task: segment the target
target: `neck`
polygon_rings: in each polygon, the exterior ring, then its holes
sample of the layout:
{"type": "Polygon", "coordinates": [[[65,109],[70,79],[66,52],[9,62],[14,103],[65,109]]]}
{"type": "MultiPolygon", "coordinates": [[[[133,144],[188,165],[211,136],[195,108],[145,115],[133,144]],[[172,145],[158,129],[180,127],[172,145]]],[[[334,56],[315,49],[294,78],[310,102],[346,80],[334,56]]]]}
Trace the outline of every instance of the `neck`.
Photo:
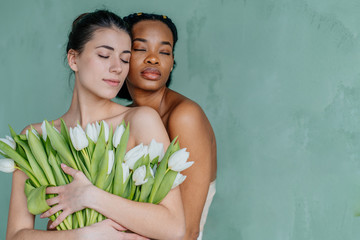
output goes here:
{"type": "Polygon", "coordinates": [[[152,108],[158,112],[161,117],[163,111],[162,107],[162,103],[165,97],[168,90],[168,88],[164,87],[156,91],[146,91],[136,88],[130,88],[128,85],[129,92],[133,100],[133,106],[147,106],[152,108]]]}
{"type": "Polygon", "coordinates": [[[64,121],[66,122],[69,127],[74,127],[78,122],[84,129],[88,123],[92,123],[96,121],[100,121],[109,118],[111,114],[114,104],[111,100],[101,98],[93,94],[89,94],[88,90],[80,89],[79,85],[75,82],[75,83],[71,105],[67,113],[63,117],[64,121]]]}

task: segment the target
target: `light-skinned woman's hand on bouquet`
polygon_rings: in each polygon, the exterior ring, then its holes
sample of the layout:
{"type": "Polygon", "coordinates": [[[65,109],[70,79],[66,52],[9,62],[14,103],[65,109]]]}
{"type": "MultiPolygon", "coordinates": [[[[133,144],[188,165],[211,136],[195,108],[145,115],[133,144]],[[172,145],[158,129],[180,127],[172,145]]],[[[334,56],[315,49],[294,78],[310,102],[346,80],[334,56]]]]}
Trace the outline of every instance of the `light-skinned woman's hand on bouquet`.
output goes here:
{"type": "Polygon", "coordinates": [[[65,185],[56,187],[49,187],[45,190],[47,194],[57,194],[57,196],[50,198],[46,200],[48,205],[52,207],[47,211],[43,213],[40,217],[42,218],[46,218],[61,210],[63,211],[49,227],[50,229],[54,228],[60,224],[68,215],[86,208],[85,200],[87,199],[86,194],[91,187],[93,187],[92,183],[87,179],[83,172],[74,169],[64,164],[61,164],[61,167],[66,174],[72,176],[73,180],[70,184],[65,185]]]}
{"type": "Polygon", "coordinates": [[[82,235],[81,233],[81,239],[92,240],[104,239],[109,240],[144,240],[149,239],[142,236],[132,233],[130,233],[122,232],[126,230],[126,228],[109,219],[107,219],[102,221],[85,228],[82,229],[83,233],[82,235]]]}

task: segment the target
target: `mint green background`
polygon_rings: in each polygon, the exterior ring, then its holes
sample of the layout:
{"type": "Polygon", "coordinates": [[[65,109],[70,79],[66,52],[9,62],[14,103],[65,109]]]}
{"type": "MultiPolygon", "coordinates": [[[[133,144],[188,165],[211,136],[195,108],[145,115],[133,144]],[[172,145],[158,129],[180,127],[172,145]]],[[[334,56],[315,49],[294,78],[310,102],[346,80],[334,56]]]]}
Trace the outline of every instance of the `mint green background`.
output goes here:
{"type": "MultiPolygon", "coordinates": [[[[217,193],[212,204],[205,229],[204,239],[285,240],[319,240],[360,239],[360,217],[354,217],[360,210],[360,6],[359,0],[336,1],[332,0],[194,0],[171,1],[162,0],[122,1],[79,1],[61,0],[7,1],[1,0],[0,8],[0,137],[8,134],[7,124],[11,124],[18,133],[28,124],[58,117],[68,108],[71,96],[71,89],[68,84],[69,71],[64,64],[64,46],[71,22],[80,13],[106,7],[122,16],[137,11],[164,13],[170,16],[178,26],[179,40],[176,52],[177,63],[172,88],[198,102],[204,109],[214,128],[218,143],[218,170],[217,193]]],[[[11,184],[11,175],[2,173],[0,177],[1,186],[0,203],[0,239],[5,239],[5,235],[11,184]]],[[[45,222],[39,222],[36,227],[43,228],[45,222]]]]}

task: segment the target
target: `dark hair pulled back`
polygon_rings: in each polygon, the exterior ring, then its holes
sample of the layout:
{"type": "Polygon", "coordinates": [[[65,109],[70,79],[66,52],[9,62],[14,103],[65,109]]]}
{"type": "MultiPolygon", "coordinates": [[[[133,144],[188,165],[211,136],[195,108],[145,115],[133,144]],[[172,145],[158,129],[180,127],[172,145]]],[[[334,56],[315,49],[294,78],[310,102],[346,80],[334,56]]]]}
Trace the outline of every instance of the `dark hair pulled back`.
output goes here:
{"type": "Polygon", "coordinates": [[[122,19],[117,15],[109,11],[105,10],[98,10],[88,13],[84,13],[78,16],[74,21],[72,25],[72,29],[68,37],[68,41],[66,51],[67,53],[71,49],[78,51],[80,53],[82,52],[86,43],[91,40],[93,36],[95,31],[102,28],[117,28],[124,31],[130,35],[128,24],[122,19]]]}
{"type": "MultiPolygon", "coordinates": [[[[175,25],[171,19],[167,16],[165,15],[153,14],[138,12],[140,13],[134,13],[124,17],[124,21],[126,21],[129,26],[130,30],[131,31],[134,25],[139,22],[148,20],[152,20],[159,21],[167,25],[171,31],[173,36],[173,53],[174,55],[175,46],[178,39],[178,34],[177,29],[175,25]]],[[[117,95],[117,97],[122,98],[129,100],[132,100],[127,88],[127,84],[124,84],[117,95]]],[[[172,73],[171,71],[168,79],[165,86],[169,87],[171,80],[172,73]]],[[[176,64],[175,59],[174,62],[173,69],[175,68],[176,64]]]]}

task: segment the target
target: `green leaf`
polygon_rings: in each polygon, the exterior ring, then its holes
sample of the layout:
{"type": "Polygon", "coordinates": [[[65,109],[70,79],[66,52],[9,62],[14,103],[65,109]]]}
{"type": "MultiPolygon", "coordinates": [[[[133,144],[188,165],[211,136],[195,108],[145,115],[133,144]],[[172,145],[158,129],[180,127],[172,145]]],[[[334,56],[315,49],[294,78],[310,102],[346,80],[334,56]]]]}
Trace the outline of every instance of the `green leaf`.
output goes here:
{"type": "MultiPolygon", "coordinates": [[[[29,161],[31,167],[34,174],[34,175],[41,185],[48,185],[49,183],[43,170],[33,155],[32,152],[29,147],[25,142],[21,140],[17,137],[15,137],[15,139],[16,143],[20,145],[24,150],[27,156],[27,160],[29,161]]],[[[55,185],[55,183],[52,184],[55,185]]]]}
{"type": "Polygon", "coordinates": [[[109,132],[108,147],[109,145],[108,149],[111,150],[113,149],[113,128],[112,123],[109,128],[109,132]]]}
{"type": "Polygon", "coordinates": [[[0,142],[0,150],[4,152],[8,157],[14,160],[19,167],[24,169],[34,175],[34,173],[31,168],[27,160],[25,159],[18,153],[8,145],[5,143],[1,141],[0,142]]]}
{"type": "Polygon", "coordinates": [[[18,135],[16,133],[10,125],[8,125],[9,127],[10,133],[13,139],[18,135]]]}
{"type": "MultiPolygon", "coordinates": [[[[134,196],[136,190],[136,186],[133,180],[132,179],[131,177],[129,181],[130,188],[130,192],[128,197],[127,198],[127,199],[131,200],[135,197],[134,196]]],[[[132,177],[132,174],[131,175],[132,177]]]]}
{"type": "Polygon", "coordinates": [[[177,137],[175,138],[174,138],[167,149],[167,150],[157,169],[155,176],[155,178],[152,190],[149,197],[149,202],[153,204],[155,196],[164,177],[166,173],[167,168],[168,160],[170,156],[174,151],[173,149],[176,148],[175,143],[177,141],[177,137]]]}
{"type": "Polygon", "coordinates": [[[100,162],[104,156],[106,143],[105,142],[105,135],[104,126],[102,122],[101,124],[101,128],[97,143],[96,144],[94,152],[91,159],[91,165],[90,174],[94,184],[96,178],[100,162]]]}
{"type": "Polygon", "coordinates": [[[154,198],[151,203],[157,204],[161,202],[165,197],[171,189],[172,186],[175,180],[176,176],[178,172],[170,170],[169,170],[164,177],[154,198]]]}
{"type": "Polygon", "coordinates": [[[49,162],[53,170],[56,181],[56,184],[57,186],[66,185],[67,183],[62,172],[63,172],[60,166],[57,162],[55,157],[51,151],[49,157],[49,162]]]}
{"type": "Polygon", "coordinates": [[[104,155],[101,159],[98,169],[97,173],[96,178],[95,186],[100,187],[98,188],[104,189],[104,186],[108,169],[108,161],[109,157],[108,150],[108,146],[106,146],[105,150],[104,155]]]}
{"type": "Polygon", "coordinates": [[[31,131],[29,131],[28,136],[28,140],[29,146],[37,162],[41,167],[48,180],[49,184],[53,185],[57,185],[52,171],[48,161],[48,158],[41,140],[33,133],[33,127],[31,127],[31,131]]]}
{"type": "MultiPolygon", "coordinates": [[[[62,175],[64,180],[65,180],[66,184],[69,184],[71,181],[72,177],[69,175],[65,174],[63,170],[61,168],[61,171],[60,171],[62,175]]],[[[60,166],[63,161],[61,160],[61,156],[57,153],[56,152],[55,158],[57,165],[60,166]]]]}
{"type": "Polygon", "coordinates": [[[51,208],[50,207],[46,202],[46,191],[47,185],[39,186],[41,187],[36,188],[32,186],[29,180],[26,180],[25,185],[25,193],[27,197],[27,203],[28,209],[31,214],[36,215],[40,214],[46,211],[51,208]]]}
{"type": "Polygon", "coordinates": [[[64,163],[73,168],[77,170],[78,170],[76,163],[74,159],[67,141],[64,137],[60,134],[50,125],[48,121],[45,120],[46,129],[48,137],[50,138],[51,144],[56,151],[61,155],[63,160],[64,160],[64,163]]]}
{"type": "MultiPolygon", "coordinates": [[[[125,192],[126,185],[123,182],[123,171],[122,164],[124,161],[124,157],[126,152],[129,136],[129,129],[130,125],[129,123],[126,127],[119,144],[116,150],[115,151],[115,156],[114,163],[115,173],[113,185],[113,194],[124,197],[123,195],[125,192]]],[[[121,123],[125,125],[125,122],[124,121],[121,123]]]]}

